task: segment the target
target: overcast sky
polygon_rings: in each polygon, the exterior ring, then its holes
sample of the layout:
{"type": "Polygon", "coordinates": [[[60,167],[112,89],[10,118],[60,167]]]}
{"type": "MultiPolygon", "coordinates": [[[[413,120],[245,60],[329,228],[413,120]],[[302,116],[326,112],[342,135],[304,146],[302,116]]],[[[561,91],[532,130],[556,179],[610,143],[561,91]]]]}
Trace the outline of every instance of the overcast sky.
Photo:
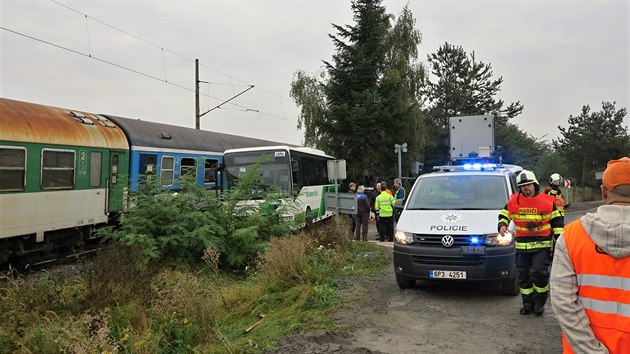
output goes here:
{"type": "MultiPolygon", "coordinates": [[[[201,118],[201,129],[298,144],[303,142],[303,133],[296,128],[299,111],[289,96],[290,85],[296,69],[312,73],[322,70],[322,60],[330,60],[335,51],[328,34],[333,32],[332,24],[354,24],[349,1],[264,0],[186,1],[98,1],[0,0],[1,28],[0,97],[96,113],[102,113],[190,127],[195,125],[194,59],[199,59],[201,85],[201,113],[207,111],[252,85],[253,89],[201,118]]],[[[616,101],[618,108],[629,107],[629,9],[627,0],[558,1],[462,0],[412,1],[409,5],[423,38],[419,56],[422,61],[446,42],[475,53],[477,59],[492,64],[495,78],[504,77],[500,98],[508,103],[519,100],[525,106],[524,112],[511,121],[536,138],[545,140],[559,137],[558,125],[566,127],[569,115],[579,115],[582,106],[588,104],[594,111],[601,110],[601,101],[616,101]]],[[[386,1],[382,3],[396,18],[407,1],[386,1]]]]}

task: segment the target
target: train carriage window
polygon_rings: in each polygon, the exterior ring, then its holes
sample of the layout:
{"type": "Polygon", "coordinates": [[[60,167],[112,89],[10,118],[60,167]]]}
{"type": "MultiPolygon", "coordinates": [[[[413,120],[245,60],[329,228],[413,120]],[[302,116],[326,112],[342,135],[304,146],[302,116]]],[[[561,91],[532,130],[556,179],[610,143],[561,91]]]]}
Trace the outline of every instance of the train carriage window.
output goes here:
{"type": "Polygon", "coordinates": [[[180,177],[181,179],[184,175],[188,174],[196,180],[196,159],[192,158],[183,158],[181,159],[180,170],[180,177]]]}
{"type": "Polygon", "coordinates": [[[90,159],[90,187],[97,187],[101,185],[102,163],[102,152],[91,152],[90,159]]]}
{"type": "Polygon", "coordinates": [[[0,191],[23,191],[25,187],[26,158],[27,154],[25,148],[4,147],[0,147],[0,191]]]}
{"type": "Polygon", "coordinates": [[[69,150],[43,149],[42,154],[42,162],[41,185],[42,189],[70,189],[74,187],[75,181],[75,151],[69,150]]]}
{"type": "Polygon", "coordinates": [[[218,160],[214,159],[206,159],[204,165],[204,182],[205,184],[210,183],[216,183],[216,173],[218,165],[218,160]]]}
{"type": "Polygon", "coordinates": [[[170,156],[163,156],[161,163],[160,178],[162,186],[169,186],[173,185],[174,173],[174,157],[170,156]]]}

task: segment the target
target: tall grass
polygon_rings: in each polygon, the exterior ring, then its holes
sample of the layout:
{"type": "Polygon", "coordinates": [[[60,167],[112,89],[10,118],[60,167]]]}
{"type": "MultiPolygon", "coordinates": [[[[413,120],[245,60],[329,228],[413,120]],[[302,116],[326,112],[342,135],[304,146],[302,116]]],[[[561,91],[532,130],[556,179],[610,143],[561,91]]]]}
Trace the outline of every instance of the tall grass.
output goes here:
{"type": "Polygon", "coordinates": [[[104,232],[111,240],[93,259],[68,268],[64,267],[26,277],[7,276],[0,283],[0,353],[260,353],[284,336],[309,330],[338,328],[328,314],[346,301],[338,279],[377,272],[387,261],[383,248],[363,242],[352,242],[347,217],[336,217],[295,234],[287,232],[295,226],[280,222],[281,209],[255,207],[244,213],[242,199],[249,186],[226,197],[221,205],[215,204],[216,195],[193,188],[186,189],[173,196],[158,190],[150,190],[134,199],[134,207],[123,216],[120,227],[104,232]]]}

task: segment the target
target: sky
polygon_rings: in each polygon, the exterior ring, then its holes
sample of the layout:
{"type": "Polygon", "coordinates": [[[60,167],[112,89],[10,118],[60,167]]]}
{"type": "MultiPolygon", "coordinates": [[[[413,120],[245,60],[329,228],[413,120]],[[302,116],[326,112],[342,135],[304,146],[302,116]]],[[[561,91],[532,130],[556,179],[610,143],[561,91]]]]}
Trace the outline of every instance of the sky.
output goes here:
{"type": "MultiPolygon", "coordinates": [[[[195,128],[195,59],[199,59],[200,109],[202,129],[295,144],[303,144],[303,131],[297,128],[299,111],[289,94],[294,73],[299,70],[314,74],[323,70],[323,61],[330,61],[335,52],[329,34],[335,34],[333,25],[354,25],[350,1],[334,0],[232,0],[130,1],[0,0],[0,97],[93,113],[109,114],[195,128]]],[[[593,111],[601,110],[602,101],[615,101],[617,109],[629,107],[629,8],[627,0],[609,1],[469,0],[393,1],[383,0],[386,11],[396,17],[407,3],[423,37],[418,59],[426,64],[426,57],[445,43],[461,46],[479,60],[492,65],[495,78],[504,77],[498,98],[508,103],[520,100],[525,111],[511,121],[537,140],[550,142],[560,136],[559,126],[568,127],[568,117],[579,115],[583,105],[589,105],[593,111]]]]}

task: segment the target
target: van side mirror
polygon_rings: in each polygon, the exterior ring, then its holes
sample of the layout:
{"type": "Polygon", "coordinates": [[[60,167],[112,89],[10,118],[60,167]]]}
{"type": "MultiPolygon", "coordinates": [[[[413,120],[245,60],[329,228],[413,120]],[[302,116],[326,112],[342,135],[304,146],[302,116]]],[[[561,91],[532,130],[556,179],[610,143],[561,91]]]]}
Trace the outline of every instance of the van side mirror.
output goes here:
{"type": "Polygon", "coordinates": [[[394,206],[394,209],[399,210],[403,210],[404,208],[404,203],[403,199],[396,199],[394,206]]]}

